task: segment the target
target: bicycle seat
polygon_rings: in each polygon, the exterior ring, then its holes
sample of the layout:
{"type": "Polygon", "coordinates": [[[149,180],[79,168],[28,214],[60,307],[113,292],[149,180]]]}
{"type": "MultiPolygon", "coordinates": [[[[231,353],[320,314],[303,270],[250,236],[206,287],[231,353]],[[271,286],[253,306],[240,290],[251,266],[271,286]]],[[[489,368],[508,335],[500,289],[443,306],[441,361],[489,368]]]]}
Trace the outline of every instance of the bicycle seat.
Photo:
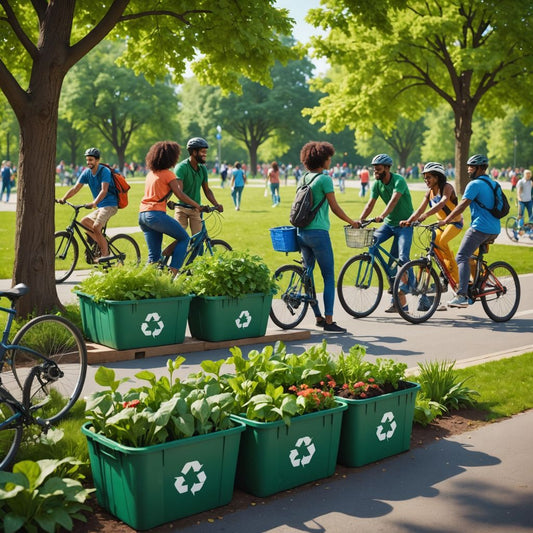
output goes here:
{"type": "Polygon", "coordinates": [[[12,302],[24,295],[30,290],[24,283],[20,283],[10,289],[4,291],[0,291],[0,297],[4,297],[8,298],[12,302]]]}

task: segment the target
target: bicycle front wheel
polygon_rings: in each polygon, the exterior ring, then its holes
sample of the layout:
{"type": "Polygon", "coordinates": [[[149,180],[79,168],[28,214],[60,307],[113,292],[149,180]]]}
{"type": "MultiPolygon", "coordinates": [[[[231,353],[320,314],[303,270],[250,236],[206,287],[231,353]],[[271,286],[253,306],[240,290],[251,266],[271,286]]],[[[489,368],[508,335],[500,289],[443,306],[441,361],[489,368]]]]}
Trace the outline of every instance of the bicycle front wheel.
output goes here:
{"type": "Polygon", "coordinates": [[[508,237],[513,241],[517,242],[519,239],[519,235],[518,222],[516,217],[509,217],[506,221],[506,232],[508,237]]]}
{"type": "Polygon", "coordinates": [[[129,235],[123,234],[117,234],[109,240],[109,254],[113,256],[117,256],[120,258],[116,261],[120,264],[139,265],[141,260],[141,255],[139,247],[134,238],[129,235]]]}
{"type": "Polygon", "coordinates": [[[213,254],[228,251],[232,251],[232,247],[225,241],[220,239],[213,239],[211,240],[210,241],[210,246],[213,254]]]}
{"type": "Polygon", "coordinates": [[[6,470],[11,464],[14,459],[19,447],[21,441],[23,430],[21,423],[21,419],[15,417],[16,413],[12,406],[3,401],[0,404],[0,470],[6,470]]]}
{"type": "Polygon", "coordinates": [[[487,315],[495,322],[505,322],[512,318],[516,312],[519,306],[521,290],[518,276],[512,267],[508,264],[502,261],[498,261],[488,266],[488,271],[481,284],[480,292],[482,305],[487,315]]]}
{"type": "Polygon", "coordinates": [[[415,324],[425,322],[434,314],[440,303],[441,293],[439,278],[436,272],[427,261],[422,259],[408,262],[400,268],[395,278],[393,289],[393,300],[399,314],[407,321],[415,324]]]}
{"type": "Polygon", "coordinates": [[[13,344],[20,347],[13,350],[12,371],[21,390],[30,374],[36,367],[34,378],[31,382],[31,388],[28,392],[28,401],[35,416],[44,421],[55,422],[62,418],[74,404],[80,395],[85,379],[87,367],[87,352],[85,343],[79,329],[63,317],[51,315],[43,315],[35,318],[22,327],[13,340],[13,344]]]}
{"type": "Polygon", "coordinates": [[[56,284],[62,283],[64,281],[71,275],[75,268],[77,263],[79,252],[78,244],[73,235],[66,231],[60,231],[55,233],[55,280],[56,284]]]}
{"type": "Polygon", "coordinates": [[[378,306],[383,293],[383,277],[381,271],[371,259],[370,255],[361,255],[353,257],[346,262],[340,272],[337,284],[337,291],[340,303],[347,313],[357,318],[365,317],[371,314],[378,306]]]}
{"type": "Polygon", "coordinates": [[[278,293],[273,296],[272,304],[270,312],[270,317],[276,325],[283,329],[290,329],[296,327],[304,318],[308,309],[309,303],[306,299],[306,294],[304,282],[304,272],[302,268],[294,265],[284,265],[276,270],[274,274],[274,279],[279,287],[278,293]]]}

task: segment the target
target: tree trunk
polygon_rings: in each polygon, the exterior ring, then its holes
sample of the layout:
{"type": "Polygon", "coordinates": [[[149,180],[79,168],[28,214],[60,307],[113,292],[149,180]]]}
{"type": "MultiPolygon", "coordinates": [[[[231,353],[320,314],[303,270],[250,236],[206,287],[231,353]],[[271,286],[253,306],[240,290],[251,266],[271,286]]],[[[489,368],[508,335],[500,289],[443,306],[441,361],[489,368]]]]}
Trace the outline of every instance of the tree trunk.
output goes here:
{"type": "Polygon", "coordinates": [[[466,163],[469,157],[469,151],[472,132],[472,121],[474,106],[463,106],[458,110],[454,110],[455,118],[455,145],[456,191],[458,195],[463,193],[469,181],[466,163]]]}
{"type": "Polygon", "coordinates": [[[55,162],[58,108],[60,92],[60,83],[43,91],[43,85],[48,77],[42,75],[40,93],[32,95],[34,99],[31,105],[27,105],[24,116],[20,121],[21,136],[17,188],[17,213],[13,283],[24,283],[29,286],[30,292],[19,300],[18,311],[23,317],[32,312],[41,314],[61,306],[55,287],[54,262],[54,237],[55,162]],[[31,175],[38,169],[39,176],[31,175]]]}

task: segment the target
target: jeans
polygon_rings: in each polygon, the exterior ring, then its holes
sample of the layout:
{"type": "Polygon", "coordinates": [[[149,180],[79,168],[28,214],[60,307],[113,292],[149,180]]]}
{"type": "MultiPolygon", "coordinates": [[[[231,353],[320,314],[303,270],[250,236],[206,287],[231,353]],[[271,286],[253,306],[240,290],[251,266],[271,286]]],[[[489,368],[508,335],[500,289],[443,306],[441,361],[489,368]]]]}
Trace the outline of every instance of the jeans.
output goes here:
{"type": "Polygon", "coordinates": [[[272,198],[272,202],[274,206],[280,203],[279,187],[279,183],[271,183],[270,186],[272,198]]]}
{"type": "MultiPolygon", "coordinates": [[[[335,295],[334,256],[329,232],[325,230],[311,229],[312,230],[299,229],[297,240],[302,253],[304,264],[310,271],[312,277],[315,264],[315,260],[318,264],[324,281],[324,289],[323,298],[326,316],[332,316],[333,312],[335,295]]],[[[320,310],[318,303],[312,306],[315,316],[321,316],[320,310]]]]}
{"type": "Polygon", "coordinates": [[[525,202],[519,201],[519,212],[518,210],[519,219],[518,223],[519,227],[522,227],[524,223],[524,211],[527,211],[528,215],[528,222],[532,222],[531,221],[533,206],[533,200],[532,200],[525,202]]]}
{"type": "Polygon", "coordinates": [[[12,184],[11,180],[7,181],[7,182],[3,180],[2,183],[2,187],[0,195],[0,201],[4,194],[4,190],[6,193],[6,202],[9,202],[10,193],[12,184]]]}
{"type": "Polygon", "coordinates": [[[242,186],[234,186],[234,187],[231,194],[234,202],[235,208],[240,209],[241,200],[242,192],[244,187],[242,186]]]}
{"type": "Polygon", "coordinates": [[[457,294],[467,296],[468,292],[468,285],[471,273],[470,268],[470,259],[480,245],[497,237],[497,234],[489,234],[481,232],[470,227],[466,232],[458,251],[456,257],[459,273],[459,284],[457,294]]]}
{"type": "MultiPolygon", "coordinates": [[[[413,228],[409,227],[391,226],[387,224],[383,224],[374,232],[375,243],[370,249],[371,253],[376,251],[376,246],[386,241],[392,237],[394,238],[390,251],[390,254],[395,258],[399,258],[399,264],[402,265],[409,261],[409,257],[413,234],[413,228]]],[[[394,278],[390,278],[391,287],[394,278]]],[[[389,262],[389,267],[393,267],[390,261],[389,262]]]]}
{"type": "Polygon", "coordinates": [[[172,256],[170,267],[178,269],[182,266],[186,253],[189,240],[189,236],[178,221],[169,216],[165,212],[159,211],[148,211],[139,213],[139,225],[144,234],[148,249],[148,263],[156,263],[161,257],[162,242],[164,234],[168,235],[178,241],[172,256]]]}

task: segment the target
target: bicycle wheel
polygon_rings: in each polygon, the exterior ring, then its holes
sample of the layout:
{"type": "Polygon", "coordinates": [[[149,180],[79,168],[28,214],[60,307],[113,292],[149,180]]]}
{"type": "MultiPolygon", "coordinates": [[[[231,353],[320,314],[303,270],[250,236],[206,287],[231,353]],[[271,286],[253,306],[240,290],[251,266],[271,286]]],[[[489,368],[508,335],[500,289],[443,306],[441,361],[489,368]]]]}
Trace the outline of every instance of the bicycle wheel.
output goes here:
{"type": "Polygon", "coordinates": [[[509,217],[506,221],[506,232],[509,238],[514,241],[517,242],[519,239],[518,225],[517,218],[515,217],[509,217]]]}
{"type": "Polygon", "coordinates": [[[66,231],[60,231],[55,233],[55,278],[56,284],[62,283],[64,281],[71,275],[75,268],[77,263],[79,252],[78,244],[73,235],[66,231]]]}
{"type": "Polygon", "coordinates": [[[28,393],[28,400],[36,416],[45,421],[54,422],[63,417],[79,397],[84,383],[87,367],[87,352],[85,343],[81,334],[75,326],[63,317],[50,315],[43,315],[35,318],[22,327],[13,340],[13,344],[20,347],[13,350],[12,371],[20,388],[23,389],[26,380],[34,368],[38,369],[28,393]],[[46,359],[26,350],[32,350],[47,358],[46,359]]]}
{"type": "Polygon", "coordinates": [[[122,234],[117,234],[109,240],[109,254],[113,256],[121,256],[117,261],[120,264],[125,264],[136,265],[140,264],[141,259],[141,255],[139,247],[136,241],[130,235],[122,234]]]}
{"type": "Polygon", "coordinates": [[[383,276],[381,271],[371,259],[370,255],[359,255],[353,257],[346,262],[342,268],[337,283],[337,291],[340,303],[347,313],[357,318],[365,317],[369,315],[376,309],[380,302],[383,292],[383,276]]]}
{"type": "Polygon", "coordinates": [[[487,315],[495,322],[503,322],[507,321],[513,317],[519,305],[521,290],[518,276],[512,267],[508,264],[502,261],[498,261],[488,266],[488,271],[481,284],[480,290],[482,305],[487,315]]]}
{"type": "Polygon", "coordinates": [[[306,294],[303,277],[304,273],[303,268],[293,265],[284,265],[276,270],[274,274],[274,278],[279,287],[278,293],[274,295],[270,312],[270,317],[276,325],[283,329],[290,329],[296,327],[304,318],[308,309],[309,303],[305,298],[306,294]]]}
{"type": "Polygon", "coordinates": [[[393,300],[400,316],[409,322],[416,324],[424,322],[430,318],[435,312],[440,303],[441,294],[441,290],[439,278],[434,268],[425,259],[410,261],[401,267],[396,275],[393,287],[393,300]]]}
{"type": "Polygon", "coordinates": [[[6,470],[11,464],[18,450],[21,441],[23,430],[20,418],[9,422],[10,419],[16,415],[14,408],[9,404],[2,400],[0,403],[0,470],[6,470]]]}
{"type": "Polygon", "coordinates": [[[232,247],[225,241],[220,239],[211,239],[210,242],[211,249],[213,253],[218,253],[228,251],[232,251],[232,247]]]}

